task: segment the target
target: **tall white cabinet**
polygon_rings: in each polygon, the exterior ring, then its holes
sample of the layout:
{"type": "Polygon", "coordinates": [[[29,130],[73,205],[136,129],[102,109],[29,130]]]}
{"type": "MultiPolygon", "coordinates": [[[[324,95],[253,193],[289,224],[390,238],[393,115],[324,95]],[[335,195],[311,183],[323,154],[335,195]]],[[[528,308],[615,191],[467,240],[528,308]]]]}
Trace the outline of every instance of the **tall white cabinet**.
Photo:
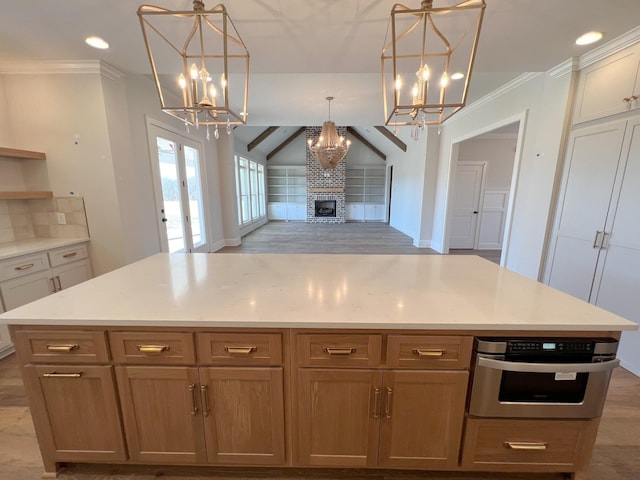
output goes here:
{"type": "MultiPolygon", "coordinates": [[[[632,320],[640,324],[640,116],[633,111],[635,101],[624,101],[633,93],[634,83],[630,80],[626,82],[624,99],[617,90],[620,75],[634,79],[638,69],[638,48],[634,47],[630,52],[623,52],[615,56],[614,61],[606,59],[581,72],[577,101],[574,111],[574,121],[591,120],[587,126],[575,125],[569,139],[562,181],[546,267],[544,280],[551,286],[632,320]],[[604,118],[596,122],[592,121],[597,114],[606,115],[615,113],[617,120],[604,118]],[[610,86],[605,82],[605,78],[611,78],[610,86]]],[[[640,375],[640,332],[624,332],[619,352],[622,365],[640,375]]]]}

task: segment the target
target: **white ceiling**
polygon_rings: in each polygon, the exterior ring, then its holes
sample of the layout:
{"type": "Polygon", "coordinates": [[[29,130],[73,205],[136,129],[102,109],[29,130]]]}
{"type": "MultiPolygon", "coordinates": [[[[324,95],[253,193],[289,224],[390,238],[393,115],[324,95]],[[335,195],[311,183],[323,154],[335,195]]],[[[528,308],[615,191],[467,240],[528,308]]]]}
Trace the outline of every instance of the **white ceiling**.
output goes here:
{"type": "MultiPolygon", "coordinates": [[[[226,0],[225,5],[251,55],[248,124],[256,126],[247,138],[253,138],[268,125],[320,125],[327,115],[326,96],[333,96],[331,116],[337,124],[374,125],[383,123],[380,71],[380,53],[384,41],[393,0],[226,0]]],[[[545,71],[592,48],[575,46],[575,38],[586,31],[597,30],[604,32],[604,41],[611,40],[640,24],[640,0],[487,0],[487,6],[469,96],[471,102],[525,72],[545,71]]],[[[0,18],[0,63],[45,60],[103,60],[125,73],[150,73],[136,12],[141,0],[16,0],[2,2],[0,18]],[[108,51],[99,51],[86,46],[83,41],[88,35],[100,35],[112,45],[108,51]]],[[[176,10],[192,10],[192,0],[149,0],[150,4],[176,10]]],[[[413,8],[419,7],[420,0],[405,0],[404,4],[413,8]]],[[[449,5],[453,0],[435,0],[435,6],[449,5]]],[[[205,0],[206,9],[214,7],[217,2],[205,0]]]]}

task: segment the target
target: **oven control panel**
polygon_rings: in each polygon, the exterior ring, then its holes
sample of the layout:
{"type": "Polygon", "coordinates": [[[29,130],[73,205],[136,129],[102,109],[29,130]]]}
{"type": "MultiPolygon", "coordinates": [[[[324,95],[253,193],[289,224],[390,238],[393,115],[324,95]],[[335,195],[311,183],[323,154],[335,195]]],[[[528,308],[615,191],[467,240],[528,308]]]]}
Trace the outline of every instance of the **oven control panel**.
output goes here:
{"type": "Polygon", "coordinates": [[[549,340],[539,340],[535,341],[527,340],[511,340],[507,342],[507,353],[529,353],[544,354],[545,352],[556,353],[587,354],[592,354],[594,349],[594,341],[578,341],[572,340],[568,341],[564,340],[555,341],[549,340]]]}
{"type": "Polygon", "coordinates": [[[499,338],[475,337],[475,351],[479,353],[497,355],[533,356],[542,358],[562,356],[582,356],[615,355],[618,345],[618,340],[611,338],[555,338],[551,337],[525,338],[499,338]]]}

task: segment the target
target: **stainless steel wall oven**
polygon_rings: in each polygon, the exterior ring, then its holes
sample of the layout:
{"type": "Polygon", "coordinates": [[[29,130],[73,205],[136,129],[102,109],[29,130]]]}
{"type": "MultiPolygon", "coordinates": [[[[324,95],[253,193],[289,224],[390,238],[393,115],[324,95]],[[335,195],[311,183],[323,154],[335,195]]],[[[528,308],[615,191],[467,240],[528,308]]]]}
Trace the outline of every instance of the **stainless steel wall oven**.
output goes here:
{"type": "Polygon", "coordinates": [[[620,363],[616,358],[618,340],[598,338],[517,338],[512,339],[476,338],[474,346],[474,370],[469,405],[469,415],[483,417],[560,418],[595,418],[601,415],[612,370],[620,363]]]}

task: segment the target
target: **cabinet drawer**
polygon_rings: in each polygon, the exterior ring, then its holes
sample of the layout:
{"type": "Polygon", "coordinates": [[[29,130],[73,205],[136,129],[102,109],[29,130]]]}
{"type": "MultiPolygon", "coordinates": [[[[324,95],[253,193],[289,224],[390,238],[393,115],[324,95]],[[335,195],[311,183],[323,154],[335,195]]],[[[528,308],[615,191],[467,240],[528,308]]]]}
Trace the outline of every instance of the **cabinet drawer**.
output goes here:
{"type": "Polygon", "coordinates": [[[343,366],[347,367],[362,366],[378,366],[381,361],[381,355],[382,335],[378,334],[298,334],[297,339],[297,351],[299,366],[343,366]]]}
{"type": "Polygon", "coordinates": [[[280,333],[239,333],[196,333],[198,359],[201,364],[228,365],[282,365],[282,337],[280,333]]]}
{"type": "Polygon", "coordinates": [[[57,249],[49,252],[49,260],[52,267],[76,261],[88,257],[88,252],[86,244],[79,244],[57,249]]]}
{"type": "Polygon", "coordinates": [[[106,338],[106,333],[102,331],[93,332],[73,331],[40,331],[20,330],[15,333],[16,349],[20,354],[21,360],[25,363],[104,363],[109,361],[109,355],[106,338]]]}
{"type": "Polygon", "coordinates": [[[109,336],[111,349],[114,361],[118,363],[129,364],[161,365],[172,364],[182,365],[195,363],[195,353],[192,334],[181,332],[110,332],[109,336]]]}
{"type": "Polygon", "coordinates": [[[7,259],[0,261],[0,281],[12,279],[24,275],[48,269],[49,264],[46,252],[38,254],[26,255],[7,259]]]}
{"type": "Polygon", "coordinates": [[[439,369],[464,369],[469,368],[472,349],[473,337],[457,336],[400,335],[388,335],[386,366],[404,368],[439,369]]]}
{"type": "Polygon", "coordinates": [[[469,419],[467,421],[463,451],[462,466],[466,468],[491,470],[500,465],[525,466],[532,471],[570,471],[575,470],[588,461],[597,431],[598,420],[532,420],[492,419],[469,419]]]}

